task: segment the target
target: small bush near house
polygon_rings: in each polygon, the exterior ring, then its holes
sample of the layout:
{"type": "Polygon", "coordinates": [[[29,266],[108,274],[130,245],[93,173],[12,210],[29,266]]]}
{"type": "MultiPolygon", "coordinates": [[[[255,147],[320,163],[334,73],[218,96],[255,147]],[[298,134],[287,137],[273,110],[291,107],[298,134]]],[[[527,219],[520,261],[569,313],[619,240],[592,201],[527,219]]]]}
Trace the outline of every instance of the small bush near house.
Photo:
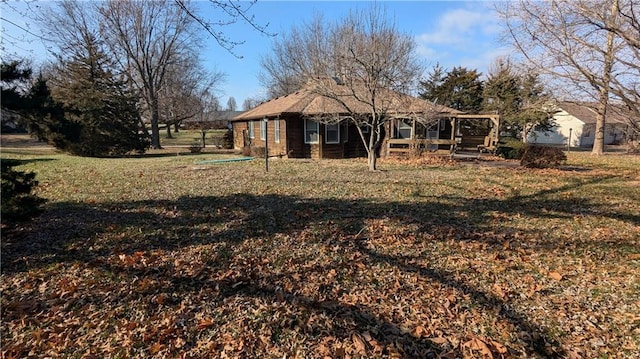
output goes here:
{"type": "Polygon", "coordinates": [[[528,145],[526,148],[521,159],[521,165],[528,168],[554,168],[559,166],[565,162],[567,158],[563,151],[559,148],[555,147],[540,146],[534,145],[528,145]]]}
{"type": "Polygon", "coordinates": [[[222,147],[226,149],[232,149],[233,147],[234,140],[233,135],[233,131],[231,130],[227,130],[223,136],[222,139],[222,147]]]}
{"type": "Polygon", "coordinates": [[[265,157],[265,147],[251,147],[251,156],[256,157],[265,157]]]}
{"type": "Polygon", "coordinates": [[[1,167],[1,194],[2,198],[1,209],[2,218],[4,223],[15,221],[25,221],[38,215],[42,210],[40,206],[46,201],[30,193],[38,183],[35,179],[35,173],[28,173],[14,170],[13,168],[18,162],[7,160],[2,160],[1,167]]]}
{"type": "Polygon", "coordinates": [[[202,144],[199,139],[198,141],[197,138],[189,147],[190,152],[193,153],[201,153],[201,152],[203,148],[202,144]]]}
{"type": "Polygon", "coordinates": [[[496,151],[496,155],[502,157],[506,159],[521,159],[524,153],[527,146],[526,144],[516,139],[510,138],[500,142],[502,143],[497,147],[496,151]]]}

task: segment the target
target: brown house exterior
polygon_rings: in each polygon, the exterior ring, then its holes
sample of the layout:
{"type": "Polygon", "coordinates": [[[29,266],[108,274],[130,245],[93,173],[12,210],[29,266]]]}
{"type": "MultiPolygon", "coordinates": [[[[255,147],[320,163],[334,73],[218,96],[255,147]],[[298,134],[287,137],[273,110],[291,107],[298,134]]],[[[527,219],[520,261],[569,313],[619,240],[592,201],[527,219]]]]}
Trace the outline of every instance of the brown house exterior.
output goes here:
{"type": "MultiPolygon", "coordinates": [[[[348,115],[343,104],[306,89],[268,101],[235,117],[232,121],[235,149],[252,149],[253,153],[264,153],[264,148],[268,147],[269,156],[281,156],[291,158],[343,158],[362,157],[367,155],[357,127],[353,122],[346,119],[348,115]],[[338,123],[314,120],[327,114],[331,114],[333,118],[346,118],[338,123]]],[[[402,152],[418,143],[440,146],[454,147],[456,141],[454,128],[458,125],[455,116],[462,116],[461,112],[444,106],[434,105],[427,102],[410,96],[393,93],[393,100],[388,100],[387,113],[388,119],[385,123],[385,142],[380,154],[385,155],[392,152],[402,152]],[[429,125],[423,124],[425,119],[429,119],[429,125]],[[436,136],[425,139],[425,134],[436,136]],[[437,129],[433,131],[433,127],[435,123],[437,129]]],[[[353,101],[349,106],[360,114],[365,115],[369,113],[367,107],[353,101]]],[[[366,139],[368,128],[362,128],[366,139]]],[[[346,96],[344,101],[350,101],[346,96]]]]}
{"type": "Polygon", "coordinates": [[[343,123],[336,125],[330,125],[316,122],[294,113],[290,114],[285,113],[271,117],[267,117],[266,123],[263,118],[243,121],[239,120],[233,120],[234,149],[242,149],[247,147],[261,149],[265,148],[265,142],[268,141],[269,156],[280,156],[292,158],[346,158],[366,156],[366,152],[361,139],[354,126],[343,123]]]}

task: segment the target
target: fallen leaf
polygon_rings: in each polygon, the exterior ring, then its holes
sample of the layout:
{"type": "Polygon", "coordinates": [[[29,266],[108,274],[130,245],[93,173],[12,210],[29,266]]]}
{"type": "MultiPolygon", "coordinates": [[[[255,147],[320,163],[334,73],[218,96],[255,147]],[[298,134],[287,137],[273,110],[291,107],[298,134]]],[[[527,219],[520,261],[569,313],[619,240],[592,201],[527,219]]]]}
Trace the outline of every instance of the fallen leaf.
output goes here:
{"type": "Polygon", "coordinates": [[[551,278],[556,280],[559,281],[563,279],[563,277],[560,273],[553,271],[554,272],[549,272],[549,275],[551,278]]]}
{"type": "Polygon", "coordinates": [[[361,335],[357,333],[353,333],[352,335],[352,339],[356,352],[363,354],[366,353],[366,345],[364,340],[361,335]]]}

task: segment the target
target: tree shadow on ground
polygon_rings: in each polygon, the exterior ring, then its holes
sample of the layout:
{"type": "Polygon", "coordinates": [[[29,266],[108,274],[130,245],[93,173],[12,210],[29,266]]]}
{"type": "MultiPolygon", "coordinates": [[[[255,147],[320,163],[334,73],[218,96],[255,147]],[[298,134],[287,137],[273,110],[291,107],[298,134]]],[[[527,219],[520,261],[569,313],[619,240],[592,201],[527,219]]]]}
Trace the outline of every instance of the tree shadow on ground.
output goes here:
{"type": "MultiPolygon", "coordinates": [[[[313,199],[294,196],[241,194],[217,197],[184,197],[177,200],[138,201],[101,204],[62,203],[51,205],[41,219],[12,237],[3,240],[3,275],[63,263],[83,262],[118,276],[124,283],[150,278],[163,278],[162,288],[151,287],[151,293],[137,293],[141,297],[159,290],[173,295],[164,305],[180,306],[181,296],[206,291],[216,293],[216,302],[233,297],[256,298],[295,307],[306,312],[322,313],[339,323],[321,333],[309,328],[307,335],[314,337],[325,335],[341,338],[357,333],[368,333],[385,348],[396,347],[403,357],[429,357],[448,349],[403,329],[401,325],[367,307],[342,303],[335,298],[343,290],[329,281],[318,286],[314,295],[297,293],[295,287],[304,285],[305,278],[295,279],[292,290],[282,287],[295,274],[284,265],[279,269],[260,272],[250,262],[228,279],[221,275],[232,263],[234,248],[244,242],[281,236],[297,237],[301,232],[310,231],[314,239],[299,242],[301,246],[323,245],[339,253],[358,255],[369,266],[391,266],[401,273],[416,274],[469,297],[472,303],[508,322],[518,331],[529,333],[530,340],[524,344],[527,353],[542,356],[563,356],[561,347],[551,334],[511,306],[508,299],[497,297],[486,288],[480,288],[441,269],[415,264],[415,257],[379,252],[366,243],[377,234],[370,226],[372,220],[390,220],[406,228],[406,232],[429,233],[434,241],[484,242],[495,254],[503,250],[503,242],[512,238],[514,229],[504,222],[499,229],[488,221],[497,213],[514,214],[534,218],[569,218],[597,206],[584,199],[567,199],[552,195],[570,188],[563,187],[524,196],[478,199],[447,197],[435,199],[423,198],[415,202],[383,202],[367,200],[313,199]],[[182,274],[169,264],[141,267],[113,259],[139,257],[156,250],[178,254],[181,250],[200,245],[217,245],[214,259],[197,274],[182,274]],[[232,253],[226,257],[220,254],[225,251],[232,253]]],[[[335,271],[346,271],[350,263],[336,260],[325,265],[305,269],[306,275],[321,275],[335,271]]],[[[600,215],[638,225],[639,217],[609,209],[600,215]]],[[[562,243],[535,243],[520,244],[540,253],[567,245],[562,243]]],[[[573,189],[607,179],[600,178],[577,184],[573,189]]],[[[96,296],[94,305],[111,305],[96,296]]],[[[612,248],[618,244],[605,243],[612,248]]],[[[544,232],[544,228],[530,230],[544,232]]]]}

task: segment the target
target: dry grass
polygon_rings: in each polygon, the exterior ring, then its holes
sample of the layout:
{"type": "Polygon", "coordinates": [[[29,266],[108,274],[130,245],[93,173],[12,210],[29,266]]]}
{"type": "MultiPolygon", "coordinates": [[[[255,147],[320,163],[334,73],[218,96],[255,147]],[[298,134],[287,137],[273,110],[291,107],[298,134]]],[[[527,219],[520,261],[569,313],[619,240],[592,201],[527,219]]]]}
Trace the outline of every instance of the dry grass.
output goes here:
{"type": "Polygon", "coordinates": [[[272,160],[267,174],[261,161],[198,166],[195,161],[215,158],[211,155],[163,156],[123,159],[85,159],[56,154],[2,153],[24,161],[19,169],[37,171],[40,184],[37,194],[49,200],[45,213],[35,222],[2,233],[2,351],[4,357],[295,357],[570,357],[636,357],[640,344],[640,244],[640,158],[636,156],[606,156],[595,158],[583,153],[570,153],[568,167],[558,170],[535,170],[478,163],[459,164],[424,162],[382,161],[379,173],[367,173],[364,160],[272,160]]]}

